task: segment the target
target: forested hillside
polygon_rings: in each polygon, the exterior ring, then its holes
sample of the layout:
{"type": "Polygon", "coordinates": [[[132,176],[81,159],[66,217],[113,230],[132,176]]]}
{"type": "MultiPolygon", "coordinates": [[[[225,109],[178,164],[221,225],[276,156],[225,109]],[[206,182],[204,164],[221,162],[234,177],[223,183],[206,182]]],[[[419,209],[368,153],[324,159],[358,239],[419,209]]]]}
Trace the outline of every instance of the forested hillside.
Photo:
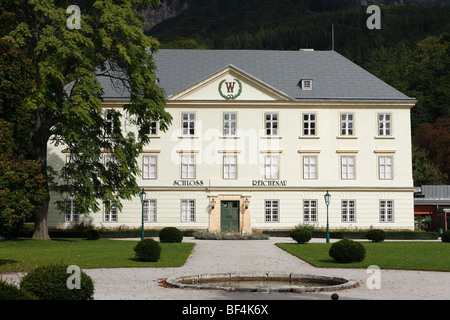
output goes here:
{"type": "Polygon", "coordinates": [[[303,48],[312,48],[316,50],[332,50],[332,24],[334,28],[334,50],[356,63],[409,96],[417,98],[418,102],[411,112],[414,152],[415,183],[450,183],[450,47],[450,1],[402,1],[406,4],[389,4],[396,1],[385,1],[381,5],[381,29],[368,30],[366,22],[370,14],[366,13],[367,5],[360,5],[361,1],[347,0],[197,0],[183,14],[155,26],[147,33],[160,41],[162,48],[296,50],[303,48]]]}

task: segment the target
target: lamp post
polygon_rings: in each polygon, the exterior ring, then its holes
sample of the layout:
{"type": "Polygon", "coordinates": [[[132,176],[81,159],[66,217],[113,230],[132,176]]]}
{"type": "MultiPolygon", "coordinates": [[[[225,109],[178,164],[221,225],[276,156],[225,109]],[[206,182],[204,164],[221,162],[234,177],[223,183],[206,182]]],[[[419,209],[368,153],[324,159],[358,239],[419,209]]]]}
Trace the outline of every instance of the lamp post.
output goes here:
{"type": "Polygon", "coordinates": [[[146,194],[143,188],[139,195],[140,197],[141,202],[142,206],[142,223],[141,236],[141,240],[144,240],[144,207],[144,203],[146,199],[146,194]]]}
{"type": "Polygon", "coordinates": [[[326,238],[326,243],[330,243],[329,230],[329,216],[328,207],[330,203],[331,196],[328,192],[328,189],[326,193],[324,196],[325,201],[327,208],[327,222],[326,229],[327,227],[326,238]]]}

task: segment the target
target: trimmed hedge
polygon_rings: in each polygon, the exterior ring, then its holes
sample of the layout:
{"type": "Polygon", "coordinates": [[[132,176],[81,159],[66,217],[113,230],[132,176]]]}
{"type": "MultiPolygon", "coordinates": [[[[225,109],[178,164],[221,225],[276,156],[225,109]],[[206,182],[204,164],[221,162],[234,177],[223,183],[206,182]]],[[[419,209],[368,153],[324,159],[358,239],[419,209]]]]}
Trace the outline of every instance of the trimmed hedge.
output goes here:
{"type": "MultiPolygon", "coordinates": [[[[410,231],[385,231],[386,237],[385,239],[394,240],[437,240],[439,237],[439,233],[437,232],[410,231]]],[[[339,239],[343,239],[344,237],[350,239],[366,239],[366,235],[368,230],[363,230],[359,231],[330,231],[330,238],[339,239]]],[[[290,230],[278,231],[263,231],[263,233],[271,237],[290,237],[290,230]]],[[[312,233],[312,238],[326,238],[326,230],[313,230],[312,233]]]]}
{"type": "Polygon", "coordinates": [[[385,240],[386,236],[385,231],[380,229],[372,229],[367,232],[366,237],[367,239],[372,241],[373,242],[381,242],[385,240]]]}
{"type": "Polygon", "coordinates": [[[362,244],[358,242],[352,240],[345,238],[331,245],[329,252],[329,256],[335,259],[337,262],[344,263],[360,262],[364,260],[366,251],[362,244]]]}
{"type": "Polygon", "coordinates": [[[441,238],[442,242],[445,242],[450,243],[450,230],[448,230],[443,233],[441,238]]]}
{"type": "Polygon", "coordinates": [[[181,243],[183,239],[183,233],[178,229],[174,227],[167,227],[162,229],[159,233],[159,238],[161,243],[181,243]]]}
{"type": "Polygon", "coordinates": [[[38,267],[22,278],[20,285],[20,289],[26,290],[26,291],[42,300],[93,300],[94,288],[94,284],[92,279],[87,274],[82,271],[80,273],[80,289],[69,289],[67,283],[68,280],[71,275],[67,273],[68,265],[50,264],[52,265],[42,266],[38,267]]]}
{"type": "Polygon", "coordinates": [[[11,283],[9,283],[1,279],[0,280],[0,300],[38,300],[38,298],[24,290],[19,288],[15,285],[11,283]]]}
{"type": "Polygon", "coordinates": [[[152,239],[148,238],[142,240],[135,246],[134,250],[136,254],[136,258],[140,261],[144,261],[155,262],[159,260],[161,251],[161,248],[158,242],[152,239]]]}

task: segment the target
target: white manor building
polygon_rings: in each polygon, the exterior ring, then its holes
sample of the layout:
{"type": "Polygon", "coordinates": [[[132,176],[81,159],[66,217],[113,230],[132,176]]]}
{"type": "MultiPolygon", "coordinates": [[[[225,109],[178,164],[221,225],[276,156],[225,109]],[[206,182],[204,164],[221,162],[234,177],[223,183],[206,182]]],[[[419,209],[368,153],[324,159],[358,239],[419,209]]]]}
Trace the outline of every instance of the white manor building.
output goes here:
{"type": "MultiPolygon", "coordinates": [[[[142,169],[138,184],[146,191],[145,214],[145,229],[156,229],[171,226],[186,230],[257,232],[265,230],[287,230],[299,224],[312,224],[318,227],[326,227],[327,210],[323,195],[328,191],[331,196],[329,207],[329,229],[352,228],[414,229],[414,210],[411,153],[410,109],[416,102],[369,73],[334,51],[180,50],[160,50],[156,57],[158,85],[167,93],[166,110],[174,117],[168,132],[160,132],[156,123],[150,141],[138,159],[142,169]]],[[[94,226],[117,227],[122,226],[139,227],[141,223],[141,202],[137,196],[131,201],[123,201],[122,212],[101,210],[88,216],[94,226]]],[[[60,214],[51,203],[48,221],[50,228],[69,228],[86,217],[76,214],[60,214]]],[[[104,108],[120,108],[128,98],[104,82],[104,108]]],[[[59,170],[57,163],[65,163],[64,147],[49,144],[49,164],[59,170]]],[[[57,193],[51,193],[51,201],[61,199],[57,193]]]]}

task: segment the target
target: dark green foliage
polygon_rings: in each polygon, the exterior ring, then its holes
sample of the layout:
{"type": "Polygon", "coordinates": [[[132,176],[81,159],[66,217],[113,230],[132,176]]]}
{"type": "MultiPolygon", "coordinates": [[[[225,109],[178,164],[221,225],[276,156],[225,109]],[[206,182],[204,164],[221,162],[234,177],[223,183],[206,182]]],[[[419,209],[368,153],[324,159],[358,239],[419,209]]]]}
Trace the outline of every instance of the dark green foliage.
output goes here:
{"type": "Polygon", "coordinates": [[[450,230],[448,230],[444,232],[441,237],[442,242],[446,242],[449,243],[450,241],[450,230]]]}
{"type": "Polygon", "coordinates": [[[312,232],[306,228],[298,227],[297,227],[290,232],[290,237],[296,241],[297,243],[301,244],[309,242],[312,237],[312,232]]]}
{"type": "Polygon", "coordinates": [[[160,247],[159,243],[152,239],[148,238],[143,240],[142,240],[138,243],[134,249],[134,250],[136,254],[136,258],[141,261],[155,262],[159,260],[161,251],[161,247],[160,247]]]}
{"type": "Polygon", "coordinates": [[[67,282],[72,273],[67,273],[68,266],[66,265],[51,264],[46,266],[41,266],[28,273],[22,280],[19,287],[43,300],[93,300],[94,288],[94,284],[92,279],[87,274],[82,271],[80,273],[80,289],[68,289],[67,282]]]}
{"type": "Polygon", "coordinates": [[[37,300],[37,297],[34,296],[30,294],[26,291],[17,287],[17,286],[11,283],[9,283],[1,279],[0,280],[0,300],[37,300]]]}
{"type": "Polygon", "coordinates": [[[362,244],[358,242],[345,238],[337,242],[332,245],[329,251],[329,256],[333,258],[338,262],[343,263],[360,262],[364,260],[366,251],[362,244]]]}
{"type": "Polygon", "coordinates": [[[100,237],[100,233],[96,230],[92,228],[91,229],[87,229],[85,233],[88,240],[98,240],[100,237]]]}
{"type": "Polygon", "coordinates": [[[385,231],[380,229],[371,229],[366,233],[366,237],[367,239],[372,241],[373,242],[381,242],[385,240],[386,236],[385,231]]]}
{"type": "Polygon", "coordinates": [[[165,243],[181,243],[183,239],[183,232],[178,229],[174,227],[166,227],[161,230],[159,234],[160,242],[165,243]]]}

